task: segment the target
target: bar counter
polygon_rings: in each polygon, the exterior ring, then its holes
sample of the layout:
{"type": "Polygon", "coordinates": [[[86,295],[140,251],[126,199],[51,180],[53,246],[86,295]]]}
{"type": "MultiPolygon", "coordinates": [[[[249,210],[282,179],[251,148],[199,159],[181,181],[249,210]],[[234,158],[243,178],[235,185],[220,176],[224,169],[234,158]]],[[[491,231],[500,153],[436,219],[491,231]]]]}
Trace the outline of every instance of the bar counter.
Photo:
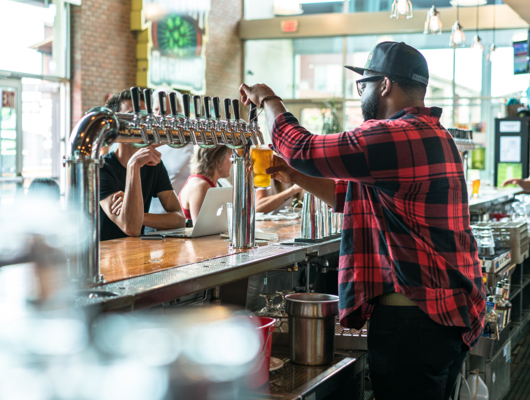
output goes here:
{"type": "Polygon", "coordinates": [[[127,238],[101,242],[101,272],[104,276],[106,283],[85,291],[76,300],[77,306],[93,306],[102,311],[146,308],[270,270],[287,266],[304,260],[307,255],[323,255],[340,251],[340,237],[314,244],[294,243],[294,238],[298,237],[300,220],[288,220],[286,221],[256,221],[256,228],[268,233],[277,233],[278,240],[269,242],[265,245],[251,249],[239,250],[231,249],[227,240],[218,235],[192,239],[168,238],[160,240],[143,240],[139,238],[127,238]]]}
{"type": "Polygon", "coordinates": [[[479,191],[479,198],[471,198],[469,201],[469,207],[470,211],[478,210],[482,209],[486,209],[494,205],[502,203],[513,200],[516,195],[524,193],[522,189],[518,187],[514,188],[503,188],[499,189],[487,186],[480,190],[479,191]]]}

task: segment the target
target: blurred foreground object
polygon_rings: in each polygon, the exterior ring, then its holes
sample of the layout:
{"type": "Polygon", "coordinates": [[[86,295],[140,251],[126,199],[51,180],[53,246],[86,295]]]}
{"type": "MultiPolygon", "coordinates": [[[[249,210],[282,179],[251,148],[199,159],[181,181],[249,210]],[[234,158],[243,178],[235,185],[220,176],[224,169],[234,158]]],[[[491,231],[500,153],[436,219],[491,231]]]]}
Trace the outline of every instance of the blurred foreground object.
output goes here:
{"type": "Polygon", "coordinates": [[[262,374],[263,357],[270,353],[271,333],[258,318],[240,314],[224,307],[171,309],[162,313],[153,311],[123,314],[104,314],[91,319],[84,309],[72,307],[76,299],[85,292],[71,282],[67,272],[67,253],[72,248],[77,248],[77,216],[61,210],[53,203],[39,201],[21,203],[0,210],[0,307],[0,400],[100,400],[241,399],[248,388],[263,384],[268,378],[268,359],[266,363],[266,375],[262,374]]]}

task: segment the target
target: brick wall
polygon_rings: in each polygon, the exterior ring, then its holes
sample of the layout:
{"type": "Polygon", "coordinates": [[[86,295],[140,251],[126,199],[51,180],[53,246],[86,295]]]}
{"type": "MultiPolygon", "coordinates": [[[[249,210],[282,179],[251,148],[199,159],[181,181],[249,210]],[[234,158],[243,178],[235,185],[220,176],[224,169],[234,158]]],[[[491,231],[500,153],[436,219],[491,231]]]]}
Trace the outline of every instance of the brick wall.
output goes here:
{"type": "Polygon", "coordinates": [[[211,8],[208,17],[208,41],[206,45],[206,89],[207,95],[223,98],[238,98],[239,95],[238,88],[241,83],[242,76],[241,67],[242,45],[238,35],[238,23],[242,18],[242,4],[243,0],[211,0],[211,8]]]}
{"type": "Polygon", "coordinates": [[[72,126],[74,126],[84,113],[93,107],[103,105],[107,94],[117,92],[135,85],[136,63],[136,34],[130,30],[131,0],[83,0],[82,6],[71,6],[71,66],[72,86],[71,90],[72,100],[72,126]]]}
{"type": "MultiPolygon", "coordinates": [[[[130,30],[130,22],[131,0],[83,0],[82,6],[71,6],[72,53],[71,58],[72,92],[72,127],[91,107],[103,105],[107,94],[117,92],[135,85],[136,61],[136,33],[130,30]]],[[[211,8],[208,18],[208,41],[206,45],[206,86],[207,94],[213,96],[237,98],[239,85],[241,81],[241,63],[242,47],[238,35],[238,23],[242,16],[242,0],[211,0],[211,8]]]]}

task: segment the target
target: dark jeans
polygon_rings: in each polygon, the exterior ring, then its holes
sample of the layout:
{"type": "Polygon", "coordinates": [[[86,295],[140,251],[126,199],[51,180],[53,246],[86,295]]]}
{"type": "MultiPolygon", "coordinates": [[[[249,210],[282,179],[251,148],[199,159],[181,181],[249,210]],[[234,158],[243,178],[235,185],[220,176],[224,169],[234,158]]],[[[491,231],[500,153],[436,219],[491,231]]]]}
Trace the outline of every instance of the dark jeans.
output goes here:
{"type": "Polygon", "coordinates": [[[468,350],[461,337],[461,328],[444,326],[436,323],[417,307],[377,305],[371,317],[368,335],[368,358],[370,374],[376,400],[447,400],[452,392],[459,372],[468,350]]]}

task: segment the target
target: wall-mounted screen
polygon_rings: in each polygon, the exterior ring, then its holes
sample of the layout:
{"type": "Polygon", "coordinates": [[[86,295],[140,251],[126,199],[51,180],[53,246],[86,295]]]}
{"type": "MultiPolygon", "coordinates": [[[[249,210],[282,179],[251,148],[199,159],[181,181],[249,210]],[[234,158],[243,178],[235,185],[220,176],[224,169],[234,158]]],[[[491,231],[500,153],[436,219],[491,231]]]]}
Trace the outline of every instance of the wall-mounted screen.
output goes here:
{"type": "Polygon", "coordinates": [[[523,74],[529,72],[528,47],[528,41],[521,41],[513,42],[514,56],[514,74],[523,74]]]}

